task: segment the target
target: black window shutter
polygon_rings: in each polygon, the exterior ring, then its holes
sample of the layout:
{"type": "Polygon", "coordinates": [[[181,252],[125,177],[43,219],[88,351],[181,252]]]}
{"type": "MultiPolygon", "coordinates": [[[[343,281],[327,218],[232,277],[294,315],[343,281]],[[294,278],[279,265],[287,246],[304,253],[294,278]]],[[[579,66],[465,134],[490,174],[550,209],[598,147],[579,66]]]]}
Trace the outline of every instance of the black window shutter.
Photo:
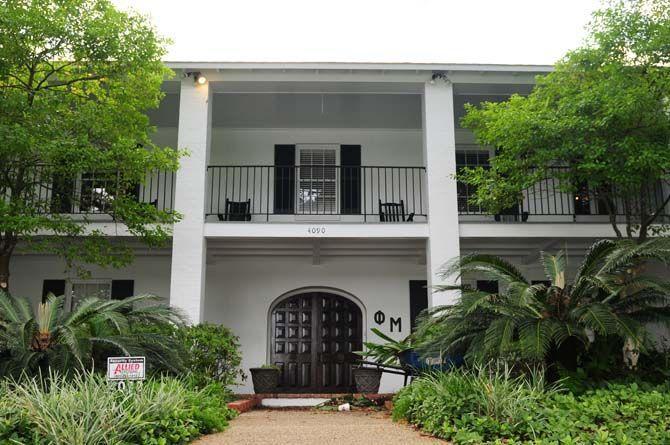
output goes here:
{"type": "Polygon", "coordinates": [[[361,145],[341,145],[340,150],[340,156],[341,172],[340,176],[341,210],[341,214],[361,214],[361,145]]]}
{"type": "Polygon", "coordinates": [[[416,327],[416,320],[421,311],[422,311],[428,307],[428,299],[427,280],[410,280],[409,284],[410,300],[410,322],[412,330],[416,327]]]}
{"type": "Polygon", "coordinates": [[[490,293],[497,293],[499,292],[499,288],[498,281],[494,280],[477,280],[476,285],[477,290],[490,293]]]}
{"type": "Polygon", "coordinates": [[[111,298],[117,300],[121,300],[134,295],[134,280],[112,280],[111,291],[111,298]]]}
{"type": "Polygon", "coordinates": [[[57,296],[61,296],[65,294],[65,280],[59,280],[47,279],[43,281],[42,298],[42,302],[45,302],[48,294],[51,293],[57,296]]]}
{"type": "Polygon", "coordinates": [[[295,145],[275,145],[275,168],[274,191],[274,214],[294,214],[294,207],[296,191],[295,186],[295,145]]]}

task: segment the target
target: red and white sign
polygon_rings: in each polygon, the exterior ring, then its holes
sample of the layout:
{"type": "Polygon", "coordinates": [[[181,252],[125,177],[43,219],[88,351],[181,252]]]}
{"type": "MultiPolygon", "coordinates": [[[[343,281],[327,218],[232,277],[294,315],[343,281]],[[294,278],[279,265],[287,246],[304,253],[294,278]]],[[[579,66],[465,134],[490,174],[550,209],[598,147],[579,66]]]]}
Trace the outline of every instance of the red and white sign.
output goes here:
{"type": "Polygon", "coordinates": [[[144,380],[145,376],[146,362],[145,357],[108,357],[107,364],[107,378],[110,380],[144,380]]]}

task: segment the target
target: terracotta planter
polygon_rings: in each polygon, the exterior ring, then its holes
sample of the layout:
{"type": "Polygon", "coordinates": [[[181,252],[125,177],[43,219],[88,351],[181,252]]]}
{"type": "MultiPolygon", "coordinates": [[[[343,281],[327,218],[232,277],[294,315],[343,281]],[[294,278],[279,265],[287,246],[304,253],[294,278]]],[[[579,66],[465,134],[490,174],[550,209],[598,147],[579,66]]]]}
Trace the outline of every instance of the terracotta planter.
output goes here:
{"type": "Polygon", "coordinates": [[[278,369],[268,368],[250,368],[254,390],[254,392],[258,394],[267,393],[275,393],[279,383],[280,372],[278,369]]]}
{"type": "Polygon", "coordinates": [[[357,393],[374,394],[378,393],[382,374],[382,371],[375,368],[356,368],[353,372],[357,393]]]}

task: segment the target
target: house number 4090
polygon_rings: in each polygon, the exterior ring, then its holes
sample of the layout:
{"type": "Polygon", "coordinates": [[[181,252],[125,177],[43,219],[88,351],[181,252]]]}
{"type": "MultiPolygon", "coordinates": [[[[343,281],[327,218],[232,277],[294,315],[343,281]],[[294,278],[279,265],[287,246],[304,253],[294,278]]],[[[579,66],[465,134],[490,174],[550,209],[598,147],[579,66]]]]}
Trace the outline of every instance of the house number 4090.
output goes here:
{"type": "Polygon", "coordinates": [[[322,235],[326,233],[326,228],[324,227],[308,227],[307,232],[308,230],[308,234],[318,235],[322,235]]]}

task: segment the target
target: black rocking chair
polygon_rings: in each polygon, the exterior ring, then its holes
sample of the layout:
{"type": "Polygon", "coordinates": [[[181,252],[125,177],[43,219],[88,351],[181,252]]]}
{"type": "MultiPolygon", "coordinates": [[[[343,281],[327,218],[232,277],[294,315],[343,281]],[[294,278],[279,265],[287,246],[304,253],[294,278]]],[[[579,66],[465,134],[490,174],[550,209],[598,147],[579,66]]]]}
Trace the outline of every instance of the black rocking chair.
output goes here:
{"type": "Polygon", "coordinates": [[[411,213],[406,218],[404,205],[404,201],[402,200],[398,203],[389,202],[383,203],[379,199],[379,218],[380,222],[413,222],[415,214],[411,213]]]}
{"type": "Polygon", "coordinates": [[[251,200],[237,202],[226,199],[225,208],[225,213],[221,214],[218,214],[219,221],[251,221],[251,215],[250,210],[251,200]]]}
{"type": "Polygon", "coordinates": [[[498,214],[494,215],[494,220],[497,222],[527,222],[529,217],[529,212],[525,211],[522,211],[519,204],[516,204],[512,206],[502,210],[498,214]]]}

